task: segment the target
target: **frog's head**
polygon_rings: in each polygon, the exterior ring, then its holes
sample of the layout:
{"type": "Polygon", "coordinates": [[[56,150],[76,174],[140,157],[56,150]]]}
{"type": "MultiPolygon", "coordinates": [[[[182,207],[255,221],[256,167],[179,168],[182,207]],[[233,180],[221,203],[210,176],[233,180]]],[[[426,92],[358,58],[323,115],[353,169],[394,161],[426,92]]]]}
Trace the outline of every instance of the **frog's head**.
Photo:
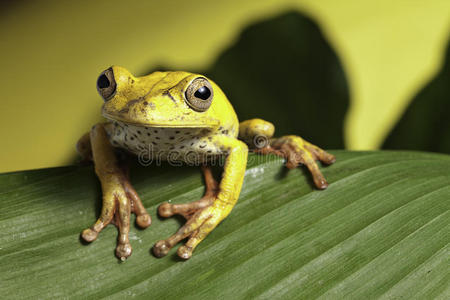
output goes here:
{"type": "Polygon", "coordinates": [[[97,81],[97,88],[99,93],[105,101],[102,112],[106,118],[130,124],[151,127],[171,127],[208,128],[212,129],[230,123],[237,122],[235,112],[220,88],[213,82],[201,75],[184,72],[155,72],[147,76],[135,77],[123,67],[113,66],[101,73],[97,81]]]}

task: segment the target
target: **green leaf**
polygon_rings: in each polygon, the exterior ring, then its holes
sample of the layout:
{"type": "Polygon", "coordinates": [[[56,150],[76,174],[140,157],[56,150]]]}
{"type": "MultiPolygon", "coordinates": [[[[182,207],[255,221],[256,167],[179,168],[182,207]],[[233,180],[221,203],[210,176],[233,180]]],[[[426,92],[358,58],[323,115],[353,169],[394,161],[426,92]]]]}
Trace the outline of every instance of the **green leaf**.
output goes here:
{"type": "Polygon", "coordinates": [[[197,168],[161,166],[141,167],[135,165],[131,170],[132,182],[153,218],[153,225],[145,230],[131,229],[132,256],[122,264],[115,258],[116,228],[109,225],[91,245],[80,243],[79,233],[94,221],[100,208],[100,188],[91,166],[77,166],[13,173],[0,175],[0,293],[3,298],[87,298],[139,296],[155,299],[184,297],[202,299],[257,297],[262,298],[282,297],[295,298],[355,298],[424,299],[449,298],[450,202],[450,156],[446,155],[411,152],[358,152],[332,151],[337,157],[337,163],[322,169],[331,186],[320,192],[312,188],[309,175],[303,168],[287,171],[282,166],[282,160],[271,156],[251,156],[240,200],[230,215],[198,247],[190,260],[183,262],[176,257],[174,248],[165,258],[157,259],[149,253],[153,243],[175,232],[181,223],[179,218],[163,220],[155,216],[157,205],[164,201],[186,202],[198,199],[203,191],[201,173],[197,168]]]}

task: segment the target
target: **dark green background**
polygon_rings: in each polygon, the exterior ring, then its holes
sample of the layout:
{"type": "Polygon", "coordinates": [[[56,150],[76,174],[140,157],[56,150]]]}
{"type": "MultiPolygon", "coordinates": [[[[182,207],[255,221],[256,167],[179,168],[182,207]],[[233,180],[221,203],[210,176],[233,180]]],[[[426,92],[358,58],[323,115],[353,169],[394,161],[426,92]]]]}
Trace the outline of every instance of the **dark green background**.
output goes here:
{"type": "MultiPolygon", "coordinates": [[[[277,17],[254,24],[243,30],[235,44],[226,49],[207,70],[191,70],[208,76],[219,84],[228,96],[241,120],[258,117],[273,122],[276,128],[276,135],[296,134],[326,149],[345,149],[343,129],[345,116],[350,102],[348,81],[339,59],[316,23],[299,12],[288,12],[277,17]]],[[[450,77],[450,51],[447,50],[446,61],[440,73],[418,92],[382,146],[383,149],[393,149],[416,150],[450,153],[450,77]]],[[[164,66],[149,71],[171,69],[164,66]]]]}

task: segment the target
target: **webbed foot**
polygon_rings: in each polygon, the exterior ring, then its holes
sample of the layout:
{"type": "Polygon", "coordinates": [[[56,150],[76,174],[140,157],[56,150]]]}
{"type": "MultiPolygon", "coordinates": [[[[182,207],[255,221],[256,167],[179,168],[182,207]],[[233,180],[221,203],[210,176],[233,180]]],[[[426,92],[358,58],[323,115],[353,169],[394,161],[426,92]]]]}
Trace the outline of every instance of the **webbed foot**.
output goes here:
{"type": "Polygon", "coordinates": [[[81,236],[85,241],[90,242],[94,241],[97,237],[101,230],[111,223],[115,225],[119,231],[116,250],[116,256],[123,261],[131,255],[132,249],[128,236],[130,227],[130,216],[132,212],[136,214],[136,222],[139,227],[146,228],[151,225],[151,218],[143,206],[141,201],[136,192],[127,179],[122,179],[119,185],[115,185],[111,184],[104,192],[103,199],[103,205],[100,217],[98,219],[91,227],[86,229],[82,232],[81,236]]]}
{"type": "Polygon", "coordinates": [[[317,166],[316,159],[328,165],[334,163],[336,159],[333,155],[328,153],[320,148],[304,140],[300,136],[289,135],[274,139],[266,147],[254,150],[257,153],[266,154],[273,153],[286,159],[286,167],[290,169],[296,168],[300,164],[304,164],[308,168],[312,175],[313,181],[317,188],[324,189],[328,187],[328,183],[317,166]]]}
{"type": "Polygon", "coordinates": [[[207,167],[203,167],[204,176],[206,185],[206,191],[204,195],[200,200],[186,204],[175,204],[163,203],[159,206],[158,211],[159,215],[163,217],[170,217],[176,214],[182,215],[187,221],[176,233],[167,239],[158,241],[152,248],[153,252],[156,257],[162,257],[168,254],[169,250],[180,241],[188,237],[188,241],[182,246],[178,248],[177,252],[178,256],[184,259],[189,259],[192,255],[194,249],[221,220],[221,215],[220,210],[212,205],[218,193],[219,187],[217,182],[213,177],[211,169],[207,167]]]}

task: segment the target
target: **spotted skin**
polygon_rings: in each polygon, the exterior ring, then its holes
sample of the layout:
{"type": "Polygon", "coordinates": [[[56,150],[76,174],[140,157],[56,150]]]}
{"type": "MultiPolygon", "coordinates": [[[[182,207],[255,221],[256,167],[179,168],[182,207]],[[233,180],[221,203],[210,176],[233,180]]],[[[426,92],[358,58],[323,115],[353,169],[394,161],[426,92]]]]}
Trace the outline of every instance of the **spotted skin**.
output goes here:
{"type": "Polygon", "coordinates": [[[105,128],[108,134],[109,140],[112,146],[124,149],[137,156],[147,153],[151,154],[152,158],[158,158],[165,160],[185,161],[187,155],[193,152],[197,154],[200,163],[208,161],[208,157],[213,156],[220,156],[224,154],[224,149],[218,141],[223,137],[234,138],[236,130],[232,129],[224,129],[219,132],[224,133],[220,135],[215,134],[211,130],[203,128],[172,128],[146,127],[131,125],[120,122],[106,124],[105,128]]]}

